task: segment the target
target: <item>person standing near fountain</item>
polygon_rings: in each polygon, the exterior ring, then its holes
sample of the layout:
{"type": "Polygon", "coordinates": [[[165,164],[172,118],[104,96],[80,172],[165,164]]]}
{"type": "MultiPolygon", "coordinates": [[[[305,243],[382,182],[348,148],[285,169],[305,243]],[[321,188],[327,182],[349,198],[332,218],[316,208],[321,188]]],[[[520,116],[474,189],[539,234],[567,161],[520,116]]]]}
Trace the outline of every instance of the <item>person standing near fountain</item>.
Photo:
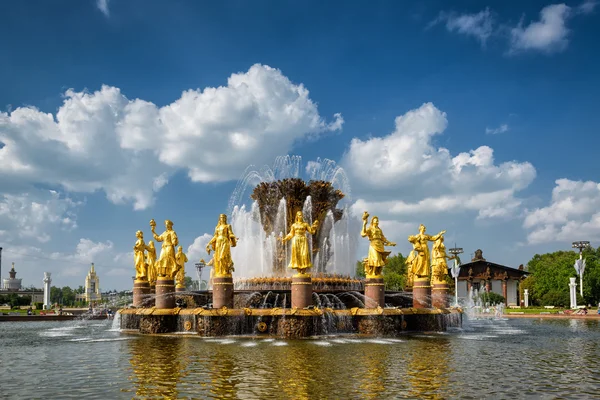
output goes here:
{"type": "Polygon", "coordinates": [[[234,270],[234,265],[231,254],[231,247],[237,246],[237,239],[227,221],[227,216],[224,214],[220,214],[218,223],[215,229],[214,235],[206,247],[207,253],[210,255],[212,249],[215,253],[212,260],[213,264],[214,274],[212,278],[213,290],[213,308],[220,308],[224,307],[233,308],[233,282],[232,273],[234,270]]]}
{"type": "Polygon", "coordinates": [[[435,241],[447,231],[444,230],[434,236],[426,234],[426,228],[422,223],[419,228],[419,234],[409,236],[408,241],[413,244],[413,248],[415,253],[414,258],[411,265],[409,274],[412,273],[414,277],[413,294],[413,306],[416,308],[429,308],[431,305],[431,297],[430,275],[431,271],[430,256],[428,245],[428,241],[435,241]]]}
{"type": "Polygon", "coordinates": [[[147,266],[145,260],[146,243],[145,245],[142,231],[138,230],[136,233],[137,240],[133,248],[134,252],[134,264],[136,273],[133,290],[133,303],[134,307],[143,307],[146,299],[150,292],[150,288],[147,276],[147,266]]]}
{"type": "Polygon", "coordinates": [[[288,267],[297,270],[297,274],[292,277],[291,307],[301,309],[308,307],[312,305],[312,280],[310,274],[305,273],[307,269],[312,268],[311,254],[307,237],[307,232],[313,236],[316,232],[319,224],[319,220],[315,220],[312,226],[304,221],[302,211],[297,211],[295,222],[291,225],[289,233],[284,237],[279,239],[284,243],[291,240],[291,259],[288,267]]]}
{"type": "Polygon", "coordinates": [[[387,258],[391,252],[385,250],[385,246],[395,246],[396,244],[388,240],[379,226],[379,220],[377,216],[373,216],[370,226],[366,227],[369,216],[369,212],[365,211],[362,218],[363,222],[361,233],[361,237],[367,237],[370,242],[367,258],[363,260],[364,264],[366,278],[365,285],[365,307],[370,308],[385,307],[385,285],[383,280],[382,271],[387,262],[387,258]]]}
{"type": "Polygon", "coordinates": [[[176,256],[176,261],[179,267],[179,269],[175,278],[177,283],[176,287],[176,291],[185,291],[186,289],[184,281],[185,281],[185,263],[189,261],[186,255],[182,250],[182,246],[179,246],[176,256]]]}
{"type": "Polygon", "coordinates": [[[156,308],[175,308],[175,298],[173,294],[175,290],[173,278],[179,270],[175,256],[175,247],[179,244],[177,235],[173,229],[173,222],[169,220],[165,220],[165,230],[161,235],[157,235],[155,231],[156,227],[156,223],[153,218],[150,222],[151,229],[154,239],[158,242],[162,242],[160,257],[156,263],[157,272],[156,291],[156,308]]]}
{"type": "Polygon", "coordinates": [[[438,238],[434,243],[432,250],[431,260],[432,276],[432,306],[439,308],[447,308],[449,304],[448,297],[448,284],[446,281],[446,277],[448,274],[448,269],[447,260],[455,259],[455,256],[448,256],[446,253],[443,234],[440,234],[438,238]]]}

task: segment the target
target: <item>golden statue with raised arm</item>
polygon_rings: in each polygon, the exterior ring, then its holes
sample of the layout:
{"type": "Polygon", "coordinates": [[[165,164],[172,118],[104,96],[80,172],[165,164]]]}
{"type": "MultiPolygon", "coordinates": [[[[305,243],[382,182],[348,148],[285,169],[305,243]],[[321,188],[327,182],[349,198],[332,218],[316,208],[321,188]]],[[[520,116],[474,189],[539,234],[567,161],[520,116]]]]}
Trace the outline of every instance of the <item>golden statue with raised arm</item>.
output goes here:
{"type": "Polygon", "coordinates": [[[428,241],[435,241],[447,231],[444,230],[434,236],[427,235],[425,226],[422,223],[419,228],[419,234],[409,236],[408,241],[413,244],[413,251],[411,255],[409,255],[408,259],[412,260],[408,273],[410,281],[411,274],[414,278],[429,278],[431,270],[430,255],[428,245],[428,241]]]}
{"type": "Polygon", "coordinates": [[[156,250],[153,241],[149,241],[146,249],[147,251],[147,272],[148,280],[151,286],[155,285],[157,277],[156,254],[156,250]]]}
{"type": "Polygon", "coordinates": [[[227,216],[224,214],[220,214],[219,221],[215,228],[215,232],[213,237],[207,245],[206,249],[209,255],[213,249],[215,253],[213,257],[214,277],[231,277],[231,274],[234,270],[234,265],[231,254],[231,247],[235,247],[237,244],[237,239],[227,221],[227,216]]]}
{"type": "Polygon", "coordinates": [[[160,236],[155,233],[156,223],[153,218],[150,223],[150,224],[154,239],[158,242],[162,242],[162,247],[160,257],[156,262],[157,270],[157,277],[165,277],[169,279],[173,279],[178,270],[178,266],[176,262],[175,253],[175,247],[179,244],[176,232],[172,229],[173,225],[173,222],[169,220],[165,220],[165,227],[166,229],[160,236]]]}
{"type": "Polygon", "coordinates": [[[185,287],[185,263],[189,261],[186,255],[182,250],[182,246],[179,246],[176,255],[176,260],[177,264],[179,267],[176,277],[177,286],[180,287],[185,287]]]}
{"type": "Polygon", "coordinates": [[[296,276],[303,276],[306,274],[306,270],[312,267],[311,255],[307,238],[307,233],[314,235],[316,232],[319,224],[319,220],[315,220],[312,226],[304,221],[302,211],[297,211],[295,222],[291,225],[290,232],[285,237],[280,239],[284,243],[290,240],[292,240],[291,248],[292,247],[290,262],[288,268],[295,269],[299,272],[296,276]]]}
{"type": "Polygon", "coordinates": [[[373,216],[370,226],[368,228],[367,225],[369,215],[367,211],[365,211],[362,218],[363,222],[361,233],[361,237],[367,237],[370,242],[367,258],[364,261],[365,273],[367,278],[381,278],[383,268],[387,262],[387,258],[391,252],[385,250],[384,246],[396,246],[396,243],[389,241],[384,235],[379,225],[379,220],[377,216],[373,216]]]}
{"type": "Polygon", "coordinates": [[[138,230],[136,233],[137,240],[133,248],[134,250],[134,263],[136,271],[135,280],[147,280],[147,267],[145,259],[145,254],[146,246],[144,240],[142,231],[138,230]]]}
{"type": "Polygon", "coordinates": [[[448,269],[447,260],[455,259],[455,256],[449,256],[446,254],[446,250],[444,242],[444,237],[441,233],[438,238],[434,243],[432,250],[431,260],[432,272],[432,283],[444,283],[445,279],[448,274],[448,269]]]}

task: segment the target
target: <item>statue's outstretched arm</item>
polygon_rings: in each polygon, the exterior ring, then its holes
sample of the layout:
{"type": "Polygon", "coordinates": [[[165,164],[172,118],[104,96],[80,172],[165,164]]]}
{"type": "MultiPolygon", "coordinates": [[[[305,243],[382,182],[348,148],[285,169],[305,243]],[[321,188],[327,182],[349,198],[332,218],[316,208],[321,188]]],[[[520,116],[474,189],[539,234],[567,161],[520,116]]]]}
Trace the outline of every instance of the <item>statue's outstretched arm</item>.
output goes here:
{"type": "Polygon", "coordinates": [[[295,228],[293,224],[292,225],[290,231],[282,240],[282,242],[286,242],[292,238],[294,236],[295,232],[295,228]]]}

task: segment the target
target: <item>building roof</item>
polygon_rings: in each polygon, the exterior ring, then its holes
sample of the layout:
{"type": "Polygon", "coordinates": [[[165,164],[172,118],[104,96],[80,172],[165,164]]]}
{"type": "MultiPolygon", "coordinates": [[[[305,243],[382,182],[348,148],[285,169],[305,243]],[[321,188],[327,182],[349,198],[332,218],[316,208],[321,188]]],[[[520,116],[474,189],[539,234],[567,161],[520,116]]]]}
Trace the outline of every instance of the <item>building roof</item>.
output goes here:
{"type": "Polygon", "coordinates": [[[496,280],[510,279],[515,280],[521,279],[529,273],[520,268],[518,269],[491,262],[483,258],[482,251],[478,249],[475,253],[475,256],[471,262],[463,264],[461,266],[458,279],[463,280],[471,279],[496,280]]]}

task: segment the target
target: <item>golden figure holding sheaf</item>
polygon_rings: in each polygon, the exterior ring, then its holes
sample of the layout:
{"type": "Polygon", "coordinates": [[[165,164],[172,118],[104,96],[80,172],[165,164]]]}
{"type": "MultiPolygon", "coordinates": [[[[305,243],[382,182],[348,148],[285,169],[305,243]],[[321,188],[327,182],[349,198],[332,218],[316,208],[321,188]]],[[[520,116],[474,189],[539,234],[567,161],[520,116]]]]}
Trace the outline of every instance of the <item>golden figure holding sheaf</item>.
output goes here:
{"type": "Polygon", "coordinates": [[[172,280],[179,270],[179,266],[176,261],[175,252],[175,247],[179,244],[177,235],[173,229],[173,222],[169,220],[165,220],[165,226],[166,230],[160,235],[157,235],[155,231],[156,227],[156,223],[153,218],[150,223],[151,228],[154,239],[158,242],[162,242],[162,246],[160,256],[156,263],[158,277],[165,277],[172,280]]]}
{"type": "Polygon", "coordinates": [[[182,250],[182,246],[179,246],[176,255],[176,262],[179,267],[179,269],[175,278],[177,283],[177,287],[185,287],[185,263],[189,261],[186,255],[182,250]]]}
{"type": "Polygon", "coordinates": [[[237,244],[237,239],[227,221],[227,217],[225,214],[221,214],[213,237],[207,245],[206,250],[210,256],[211,250],[215,252],[213,259],[214,273],[214,277],[231,277],[231,274],[234,270],[234,265],[231,254],[231,247],[235,247],[237,244]]]}
{"type": "Polygon", "coordinates": [[[441,283],[445,282],[445,279],[448,274],[448,269],[447,260],[455,259],[455,256],[448,256],[446,253],[443,234],[439,234],[438,239],[434,243],[432,250],[431,258],[432,278],[432,283],[441,283]]]}
{"type": "Polygon", "coordinates": [[[144,281],[147,280],[147,265],[145,260],[145,256],[146,244],[145,244],[142,231],[138,230],[136,233],[137,240],[133,248],[134,250],[134,263],[136,271],[135,279],[144,281]]]}
{"type": "Polygon", "coordinates": [[[379,220],[377,216],[372,217],[370,226],[368,228],[367,225],[369,215],[367,211],[365,211],[362,218],[363,222],[361,233],[361,237],[367,237],[370,242],[368,253],[368,257],[363,261],[365,268],[365,273],[367,278],[381,278],[382,274],[383,268],[387,263],[387,257],[390,255],[391,251],[386,251],[384,246],[396,246],[396,243],[389,241],[384,235],[379,225],[379,220]]]}
{"type": "Polygon", "coordinates": [[[306,270],[312,267],[311,255],[307,238],[307,233],[314,235],[316,232],[319,225],[319,221],[315,219],[314,224],[310,225],[304,221],[302,211],[297,211],[295,222],[291,225],[290,232],[284,237],[279,239],[284,243],[290,240],[292,240],[291,248],[292,247],[290,262],[288,267],[292,269],[296,269],[298,272],[297,276],[302,276],[306,274],[306,270]]]}
{"type": "Polygon", "coordinates": [[[408,277],[409,285],[412,284],[413,278],[429,278],[431,271],[431,267],[430,254],[428,246],[428,241],[437,241],[446,231],[444,230],[433,236],[426,234],[426,228],[422,223],[419,228],[419,234],[409,236],[408,241],[414,246],[406,261],[408,268],[408,277]]]}

